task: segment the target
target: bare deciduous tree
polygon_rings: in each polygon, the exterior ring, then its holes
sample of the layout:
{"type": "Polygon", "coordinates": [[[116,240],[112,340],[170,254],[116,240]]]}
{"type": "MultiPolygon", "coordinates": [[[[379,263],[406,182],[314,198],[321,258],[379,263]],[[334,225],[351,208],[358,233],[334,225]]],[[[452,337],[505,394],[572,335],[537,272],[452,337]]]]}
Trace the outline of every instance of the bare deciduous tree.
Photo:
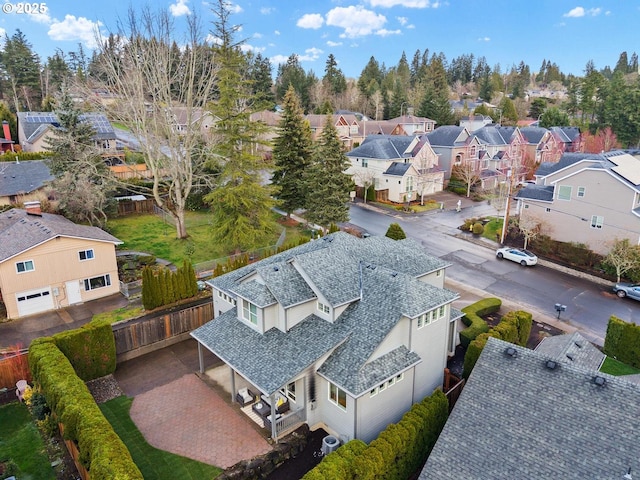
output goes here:
{"type": "Polygon", "coordinates": [[[479,181],[480,177],[480,167],[479,169],[480,161],[467,160],[461,164],[453,166],[452,175],[464,183],[467,189],[466,197],[470,197],[471,189],[474,184],[479,181]]]}
{"type": "Polygon", "coordinates": [[[367,168],[359,167],[352,167],[355,182],[358,186],[362,186],[364,190],[363,197],[363,202],[366,203],[367,199],[367,195],[368,189],[374,185],[375,181],[375,172],[367,168]]]}
{"type": "Polygon", "coordinates": [[[207,103],[211,101],[218,68],[212,59],[211,49],[206,44],[196,15],[187,16],[187,34],[184,40],[175,40],[173,21],[167,12],[153,12],[147,7],[139,14],[130,9],[127,23],[118,25],[117,48],[111,42],[101,42],[99,57],[95,63],[103,86],[116,95],[117,100],[107,107],[110,117],[128,128],[139,144],[153,181],[151,192],[158,206],[167,210],[175,221],[178,239],[188,237],[185,222],[186,201],[194,185],[209,182],[202,169],[210,159],[203,148],[205,144],[202,125],[206,118],[207,103]],[[178,111],[183,118],[178,122],[178,111]]]}
{"type": "Polygon", "coordinates": [[[636,245],[632,245],[628,239],[617,239],[611,242],[611,247],[604,260],[607,263],[614,267],[616,271],[617,282],[620,282],[622,275],[631,270],[640,268],[640,247],[636,245]]]}
{"type": "Polygon", "coordinates": [[[526,249],[529,242],[544,232],[549,233],[549,227],[546,221],[535,215],[531,214],[521,215],[519,219],[518,226],[524,237],[524,249],[526,249]]]}

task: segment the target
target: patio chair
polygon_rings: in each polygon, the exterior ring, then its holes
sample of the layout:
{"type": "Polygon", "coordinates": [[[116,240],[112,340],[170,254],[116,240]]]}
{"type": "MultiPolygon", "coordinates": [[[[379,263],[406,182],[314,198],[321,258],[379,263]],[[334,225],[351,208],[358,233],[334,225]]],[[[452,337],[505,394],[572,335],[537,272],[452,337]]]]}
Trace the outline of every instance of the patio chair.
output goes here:
{"type": "Polygon", "coordinates": [[[23,400],[23,396],[25,392],[28,385],[27,381],[25,380],[19,380],[16,384],[16,395],[21,403],[23,400]]]}
{"type": "Polygon", "coordinates": [[[236,397],[236,401],[243,407],[254,402],[255,396],[249,389],[245,387],[238,390],[236,397]]]}

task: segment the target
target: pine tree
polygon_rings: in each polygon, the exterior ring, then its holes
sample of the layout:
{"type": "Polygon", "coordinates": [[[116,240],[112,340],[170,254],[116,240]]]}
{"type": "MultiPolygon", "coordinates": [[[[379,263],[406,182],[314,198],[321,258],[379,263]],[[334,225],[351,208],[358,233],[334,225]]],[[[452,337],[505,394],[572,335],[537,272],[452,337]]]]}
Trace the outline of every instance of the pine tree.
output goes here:
{"type": "Polygon", "coordinates": [[[237,250],[247,250],[263,246],[277,229],[271,210],[274,205],[270,187],[262,185],[262,171],[268,166],[255,151],[256,139],[260,138],[265,128],[257,122],[250,122],[252,95],[250,82],[243,76],[245,61],[239,44],[234,42],[233,36],[239,27],[229,24],[229,4],[224,0],[218,0],[213,12],[216,16],[214,34],[221,42],[214,47],[214,59],[220,67],[218,75],[218,97],[210,109],[219,118],[216,131],[218,141],[214,148],[222,163],[219,187],[205,197],[205,201],[211,205],[213,212],[213,223],[212,228],[213,240],[226,244],[237,250]]]}
{"type": "Polygon", "coordinates": [[[142,301],[143,307],[147,310],[151,310],[154,308],[153,303],[153,298],[152,273],[150,267],[144,267],[142,274],[142,301]]]}
{"type": "Polygon", "coordinates": [[[297,209],[302,208],[306,205],[306,187],[304,183],[304,174],[310,163],[312,152],[312,139],[310,126],[304,118],[302,109],[297,95],[291,85],[284,98],[282,119],[279,126],[279,135],[274,139],[273,156],[275,167],[272,182],[277,188],[277,197],[288,216],[297,209]]]}
{"type": "Polygon", "coordinates": [[[401,226],[397,223],[391,223],[389,226],[385,236],[394,240],[401,240],[406,238],[406,235],[404,231],[401,226]]]}
{"type": "Polygon", "coordinates": [[[327,117],[314,156],[312,166],[308,169],[307,178],[308,193],[307,214],[307,220],[320,226],[327,227],[332,223],[346,222],[349,218],[349,209],[348,205],[350,192],[354,187],[350,176],[343,172],[351,165],[343,152],[341,143],[331,117],[327,117]]]}

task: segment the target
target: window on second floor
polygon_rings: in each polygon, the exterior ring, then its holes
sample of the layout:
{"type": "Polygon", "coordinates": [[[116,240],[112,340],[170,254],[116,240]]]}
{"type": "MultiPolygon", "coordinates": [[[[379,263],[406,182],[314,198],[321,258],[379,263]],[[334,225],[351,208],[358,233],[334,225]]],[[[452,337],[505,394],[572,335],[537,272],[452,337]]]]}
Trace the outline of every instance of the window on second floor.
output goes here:
{"type": "Polygon", "coordinates": [[[600,229],[603,227],[604,222],[604,218],[603,216],[593,215],[591,218],[591,228],[595,228],[600,229]]]}
{"type": "Polygon", "coordinates": [[[367,168],[368,166],[368,159],[362,159],[362,167],[367,168]]]}
{"type": "Polygon", "coordinates": [[[560,185],[558,188],[557,200],[570,200],[571,198],[572,191],[572,187],[570,186],[565,185],[560,185]]]}
{"type": "Polygon", "coordinates": [[[406,192],[412,192],[414,187],[414,180],[413,176],[408,176],[406,182],[406,192]]]}
{"type": "Polygon", "coordinates": [[[89,259],[94,259],[94,250],[92,249],[87,249],[89,250],[84,250],[79,252],[79,257],[80,261],[91,260],[89,259]]]}
{"type": "Polygon", "coordinates": [[[26,260],[28,261],[24,261],[18,262],[16,264],[16,268],[18,273],[23,273],[27,272],[32,271],[35,269],[33,260],[26,260]]]}
{"type": "Polygon", "coordinates": [[[257,306],[248,301],[243,299],[242,302],[242,314],[244,319],[255,325],[259,324],[258,323],[257,314],[257,306]]]}
{"type": "Polygon", "coordinates": [[[581,186],[577,188],[577,197],[581,198],[585,196],[586,191],[586,187],[581,186]]]}
{"type": "Polygon", "coordinates": [[[317,303],[317,310],[323,313],[328,314],[330,313],[330,307],[327,305],[319,301],[317,303]]]}
{"type": "Polygon", "coordinates": [[[341,409],[346,410],[346,392],[333,383],[329,383],[329,401],[340,407],[341,409]]]}

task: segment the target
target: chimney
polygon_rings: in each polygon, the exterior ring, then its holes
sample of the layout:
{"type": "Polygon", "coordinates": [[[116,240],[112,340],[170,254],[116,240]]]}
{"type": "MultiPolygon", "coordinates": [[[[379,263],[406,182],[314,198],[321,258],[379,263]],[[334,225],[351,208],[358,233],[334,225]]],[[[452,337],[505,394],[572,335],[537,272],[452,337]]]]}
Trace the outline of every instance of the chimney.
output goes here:
{"type": "Polygon", "coordinates": [[[30,215],[38,216],[42,216],[41,206],[40,201],[29,201],[24,203],[24,206],[27,214],[30,215]]]}
{"type": "Polygon", "coordinates": [[[2,125],[4,137],[7,140],[11,140],[11,136],[10,129],[8,121],[4,120],[3,122],[2,120],[2,125]]]}

